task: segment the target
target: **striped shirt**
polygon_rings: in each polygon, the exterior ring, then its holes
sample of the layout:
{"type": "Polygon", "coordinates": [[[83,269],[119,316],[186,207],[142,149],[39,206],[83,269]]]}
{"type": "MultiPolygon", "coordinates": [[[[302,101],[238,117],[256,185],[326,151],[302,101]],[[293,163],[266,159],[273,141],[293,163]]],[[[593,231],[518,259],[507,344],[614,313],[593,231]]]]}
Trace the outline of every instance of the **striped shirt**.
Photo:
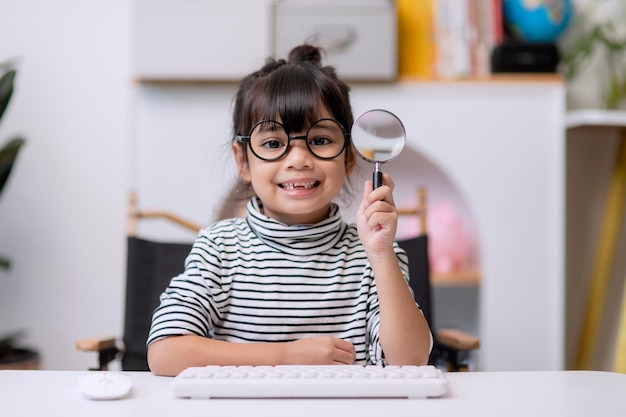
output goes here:
{"type": "MultiPolygon", "coordinates": [[[[232,342],[284,342],[322,335],[329,335],[352,342],[356,350],[356,364],[383,364],[384,356],[379,341],[380,310],[374,278],[355,226],[343,222],[337,206],[333,204],[328,218],[317,224],[289,226],[278,222],[262,214],[255,197],[247,205],[248,216],[223,220],[200,232],[185,262],[185,272],[173,278],[160,298],[160,304],[154,312],[147,344],[168,336],[192,334],[232,342]]],[[[408,283],[408,261],[405,252],[395,244],[395,249],[403,273],[408,283]]]]}

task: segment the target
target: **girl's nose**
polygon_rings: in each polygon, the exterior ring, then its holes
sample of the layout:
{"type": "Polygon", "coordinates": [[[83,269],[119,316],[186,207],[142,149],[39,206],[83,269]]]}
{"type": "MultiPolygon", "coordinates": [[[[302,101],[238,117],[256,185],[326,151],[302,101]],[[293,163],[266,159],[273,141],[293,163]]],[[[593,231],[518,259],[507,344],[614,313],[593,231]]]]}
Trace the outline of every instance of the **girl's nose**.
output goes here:
{"type": "Polygon", "coordinates": [[[305,140],[292,140],[289,146],[286,156],[286,161],[291,168],[296,168],[311,167],[312,163],[313,155],[309,150],[306,144],[305,140]]]}

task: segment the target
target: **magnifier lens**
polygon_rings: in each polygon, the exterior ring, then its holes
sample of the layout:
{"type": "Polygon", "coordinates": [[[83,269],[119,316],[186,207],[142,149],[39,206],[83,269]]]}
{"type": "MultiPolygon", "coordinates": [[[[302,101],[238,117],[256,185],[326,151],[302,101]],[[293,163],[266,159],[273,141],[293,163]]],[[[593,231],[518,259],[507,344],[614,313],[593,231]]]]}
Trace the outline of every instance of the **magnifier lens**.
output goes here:
{"type": "Polygon", "coordinates": [[[373,180],[375,188],[382,185],[382,172],[380,172],[380,164],[391,160],[397,157],[404,147],[406,139],[406,134],[404,126],[398,117],[394,114],[386,110],[376,109],[364,113],[356,119],[353,125],[351,133],[353,145],[360,156],[364,159],[375,164],[375,168],[373,180]]]}

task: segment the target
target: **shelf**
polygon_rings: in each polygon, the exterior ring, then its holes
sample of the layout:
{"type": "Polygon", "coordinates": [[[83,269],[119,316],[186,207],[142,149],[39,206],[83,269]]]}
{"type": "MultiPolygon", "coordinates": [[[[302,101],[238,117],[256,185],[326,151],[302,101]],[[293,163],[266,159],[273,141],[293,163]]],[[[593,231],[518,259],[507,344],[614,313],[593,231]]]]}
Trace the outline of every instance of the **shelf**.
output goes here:
{"type": "Polygon", "coordinates": [[[208,85],[206,86],[215,85],[237,85],[241,82],[242,78],[203,78],[199,77],[195,78],[167,77],[138,77],[131,80],[136,84],[168,85],[208,85]]]}
{"type": "Polygon", "coordinates": [[[481,281],[480,271],[475,268],[469,268],[464,270],[449,272],[451,273],[432,273],[432,285],[436,287],[468,286],[479,286],[481,281]]]}
{"type": "Polygon", "coordinates": [[[563,83],[563,79],[561,75],[557,73],[497,73],[482,77],[451,78],[436,78],[409,76],[400,76],[397,81],[409,83],[461,83],[522,83],[563,83]]]}
{"type": "MultiPolygon", "coordinates": [[[[364,80],[352,80],[344,77],[343,80],[351,85],[383,84],[406,83],[451,83],[455,84],[476,83],[563,83],[562,77],[558,74],[548,73],[505,73],[500,74],[494,74],[484,77],[476,77],[452,79],[436,78],[428,78],[412,76],[400,76],[394,80],[384,80],[380,79],[364,80]]],[[[210,78],[196,77],[192,78],[172,77],[138,77],[133,80],[134,83],[141,84],[170,85],[232,85],[239,84],[242,78],[210,78]]]]}
{"type": "Polygon", "coordinates": [[[574,128],[587,126],[608,127],[626,127],[626,111],[614,110],[586,109],[569,111],[565,118],[566,128],[570,129],[574,128]]]}

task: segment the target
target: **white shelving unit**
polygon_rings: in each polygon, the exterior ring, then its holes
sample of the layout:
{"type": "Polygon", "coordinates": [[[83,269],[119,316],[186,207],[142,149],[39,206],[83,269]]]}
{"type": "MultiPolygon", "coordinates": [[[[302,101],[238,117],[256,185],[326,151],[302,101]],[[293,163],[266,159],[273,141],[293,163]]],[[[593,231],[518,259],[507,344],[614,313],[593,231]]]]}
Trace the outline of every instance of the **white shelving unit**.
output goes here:
{"type": "MultiPolygon", "coordinates": [[[[362,85],[353,89],[353,101],[356,113],[374,107],[383,107],[395,112],[406,125],[409,146],[423,154],[447,174],[461,194],[475,222],[480,259],[481,283],[478,299],[478,324],[481,346],[478,356],[478,368],[484,370],[527,369],[561,369],[564,363],[564,224],[565,170],[564,87],[556,77],[551,80],[527,79],[498,82],[416,83],[408,82],[391,85],[362,85]]],[[[401,183],[416,181],[410,177],[396,180],[401,183]]],[[[454,309],[455,305],[446,305],[439,308],[454,309]]]]}

